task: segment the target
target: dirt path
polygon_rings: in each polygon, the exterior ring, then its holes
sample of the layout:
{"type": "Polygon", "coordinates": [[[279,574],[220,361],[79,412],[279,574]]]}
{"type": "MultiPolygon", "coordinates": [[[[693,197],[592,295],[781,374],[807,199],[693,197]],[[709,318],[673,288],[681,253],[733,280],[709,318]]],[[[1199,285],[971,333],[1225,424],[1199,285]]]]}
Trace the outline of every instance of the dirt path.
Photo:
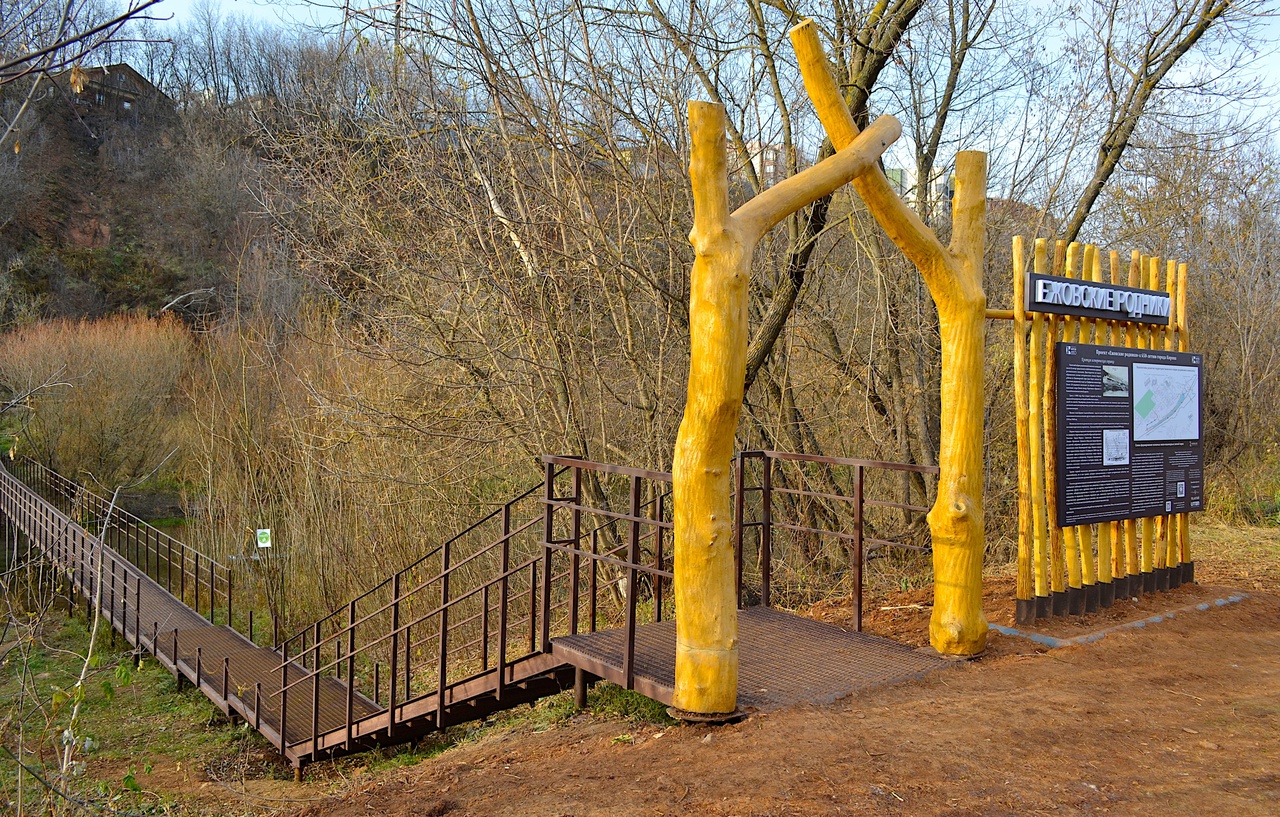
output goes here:
{"type": "Polygon", "coordinates": [[[1252,590],[1252,597],[1237,605],[1185,615],[1146,628],[1115,633],[1092,645],[1045,651],[1006,636],[992,657],[958,666],[923,681],[883,689],[824,708],[802,708],[762,715],[730,727],[639,727],[587,719],[538,734],[500,734],[297,812],[297,817],[348,817],[354,815],[656,815],[904,815],[1157,814],[1201,817],[1280,814],[1280,595],[1252,590]]]}

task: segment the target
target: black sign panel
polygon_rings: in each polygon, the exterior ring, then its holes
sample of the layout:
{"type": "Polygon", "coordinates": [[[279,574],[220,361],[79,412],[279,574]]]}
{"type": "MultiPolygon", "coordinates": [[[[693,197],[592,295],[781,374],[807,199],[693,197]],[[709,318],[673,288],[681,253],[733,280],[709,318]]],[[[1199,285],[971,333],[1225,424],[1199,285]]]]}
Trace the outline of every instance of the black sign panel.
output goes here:
{"type": "Polygon", "coordinates": [[[1028,273],[1026,288],[1026,311],[1068,315],[1089,318],[1168,326],[1172,299],[1167,292],[1134,288],[1070,278],[1028,273]]]}
{"type": "Polygon", "coordinates": [[[1198,354],[1069,343],[1056,344],[1057,380],[1058,524],[1067,526],[1204,510],[1204,466],[1202,442],[1202,356],[1198,354]]]}

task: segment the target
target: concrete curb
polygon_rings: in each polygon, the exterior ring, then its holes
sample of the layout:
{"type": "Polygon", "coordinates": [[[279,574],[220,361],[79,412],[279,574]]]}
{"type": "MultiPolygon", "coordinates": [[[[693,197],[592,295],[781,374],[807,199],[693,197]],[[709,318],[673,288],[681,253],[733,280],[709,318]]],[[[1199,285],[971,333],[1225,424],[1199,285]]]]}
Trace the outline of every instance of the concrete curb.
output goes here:
{"type": "Polygon", "coordinates": [[[1196,611],[1203,611],[1238,603],[1250,597],[1247,593],[1240,592],[1214,601],[1190,605],[1168,612],[1154,615],[1144,619],[1117,625],[1087,634],[1065,639],[1027,632],[996,624],[988,625],[991,629],[1003,634],[1027,639],[1041,645],[1052,648],[1086,644],[1097,641],[1112,633],[1124,630],[1140,628],[1174,618],[1178,615],[1196,611]]]}

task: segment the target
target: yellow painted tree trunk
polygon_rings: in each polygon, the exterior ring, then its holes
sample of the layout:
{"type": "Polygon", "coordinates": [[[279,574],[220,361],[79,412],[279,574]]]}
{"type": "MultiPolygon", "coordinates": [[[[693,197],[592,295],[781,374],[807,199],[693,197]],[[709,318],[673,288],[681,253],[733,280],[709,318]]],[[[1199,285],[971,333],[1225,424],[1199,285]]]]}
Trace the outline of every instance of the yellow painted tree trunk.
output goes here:
{"type": "MultiPolygon", "coordinates": [[[[981,568],[985,546],[983,508],[983,371],[986,299],[982,284],[982,266],[985,243],[986,157],[977,151],[957,154],[952,243],[948,248],[893,191],[882,171],[868,172],[854,181],[854,186],[881,227],[921,273],[939,312],[942,351],[940,473],[936,503],[928,515],[934,550],[935,598],[930,627],[931,643],[939,652],[956,655],[975,655],[985,649],[988,627],[981,608],[981,568]]],[[[839,150],[858,137],[858,131],[826,59],[813,20],[806,20],[790,31],[808,94],[833,145],[839,150]]]]}
{"type": "Polygon", "coordinates": [[[691,355],[687,401],[673,457],[676,625],[677,629],[675,709],[700,715],[727,715],[736,709],[737,673],[737,618],[730,471],[743,394],[748,337],[747,290],[753,249],[766,232],[791,213],[828,194],[870,168],[902,131],[894,117],[882,117],[839,153],[765,191],[729,214],[725,114],[722,105],[691,101],[689,108],[694,225],[689,238],[696,253],[690,288],[691,355]]]}
{"type": "Polygon", "coordinates": [[[974,655],[986,647],[987,624],[982,611],[982,562],[985,550],[983,502],[983,417],[986,296],[981,282],[985,237],[986,154],[962,151],[956,157],[956,190],[954,198],[952,251],[959,262],[951,266],[951,287],[928,284],[939,314],[942,356],[941,394],[940,473],[936,501],[928,515],[933,545],[935,596],[930,625],[930,643],[943,654],[974,655]]]}

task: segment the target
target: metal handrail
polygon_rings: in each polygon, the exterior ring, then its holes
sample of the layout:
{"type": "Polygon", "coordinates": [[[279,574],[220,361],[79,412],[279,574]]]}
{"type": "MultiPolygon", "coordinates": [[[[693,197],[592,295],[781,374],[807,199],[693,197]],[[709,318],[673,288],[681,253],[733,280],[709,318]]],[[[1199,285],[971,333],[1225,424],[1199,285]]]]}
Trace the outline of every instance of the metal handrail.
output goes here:
{"type": "Polygon", "coordinates": [[[868,499],[863,496],[866,471],[878,471],[938,474],[940,469],[934,466],[764,450],[738,452],[736,459],[738,463],[735,533],[739,600],[742,600],[743,532],[747,527],[760,528],[760,575],[761,602],[765,607],[772,604],[773,552],[773,532],[778,529],[832,537],[851,543],[853,552],[849,558],[854,574],[855,628],[860,631],[862,626],[863,580],[864,562],[868,554],[886,548],[899,548],[915,551],[926,551],[926,546],[865,536],[865,507],[887,507],[921,513],[927,512],[928,508],[904,502],[868,499]],[[773,494],[828,500],[852,506],[852,531],[826,529],[775,519],[773,515],[773,494]],[[807,463],[853,468],[852,495],[803,488],[805,478],[802,470],[798,487],[774,486],[773,481],[774,461],[807,463]],[[754,522],[745,522],[743,496],[754,491],[761,494],[761,518],[754,522]],[[745,463],[746,459],[760,459],[764,464],[759,487],[749,488],[745,482],[745,463]]]}
{"type": "Polygon", "coordinates": [[[413,562],[403,567],[391,576],[351,599],[324,616],[311,622],[292,636],[286,638],[274,647],[279,650],[312,632],[315,626],[326,622],[345,612],[350,604],[359,602],[392,584],[396,577],[400,577],[442,552],[444,548],[455,543],[482,526],[500,516],[505,510],[530,497],[542,487],[539,482],[516,497],[500,505],[483,518],[431,549],[413,562]]]}
{"type": "Polygon", "coordinates": [[[922,465],[850,458],[846,458],[767,450],[740,452],[739,456],[762,456],[770,459],[790,461],[801,461],[832,465],[857,466],[879,470],[902,471],[931,474],[940,474],[939,466],[922,465]]]}
{"type": "MultiPolygon", "coordinates": [[[[187,576],[192,577],[196,600],[194,610],[202,615],[199,604],[201,586],[208,589],[210,621],[216,608],[225,607],[228,626],[232,626],[232,571],[228,566],[164,532],[82,485],[28,457],[24,457],[17,465],[17,470],[26,474],[11,473],[12,477],[25,484],[29,481],[38,484],[26,486],[39,494],[37,485],[46,487],[62,499],[70,502],[73,510],[78,497],[84,501],[86,511],[100,514],[100,518],[109,516],[107,530],[114,530],[124,537],[125,550],[121,550],[119,541],[109,536],[102,537],[102,543],[146,575],[150,575],[150,562],[137,566],[127,551],[132,531],[144,532],[141,542],[137,535],[133,535],[133,545],[145,547],[146,561],[154,554],[157,576],[161,559],[167,564],[169,577],[176,571],[184,596],[187,576]],[[178,552],[176,561],[173,554],[175,544],[178,552]],[[188,571],[188,559],[193,566],[188,571]]],[[[51,503],[50,509],[71,521],[71,515],[51,503]]]]}

